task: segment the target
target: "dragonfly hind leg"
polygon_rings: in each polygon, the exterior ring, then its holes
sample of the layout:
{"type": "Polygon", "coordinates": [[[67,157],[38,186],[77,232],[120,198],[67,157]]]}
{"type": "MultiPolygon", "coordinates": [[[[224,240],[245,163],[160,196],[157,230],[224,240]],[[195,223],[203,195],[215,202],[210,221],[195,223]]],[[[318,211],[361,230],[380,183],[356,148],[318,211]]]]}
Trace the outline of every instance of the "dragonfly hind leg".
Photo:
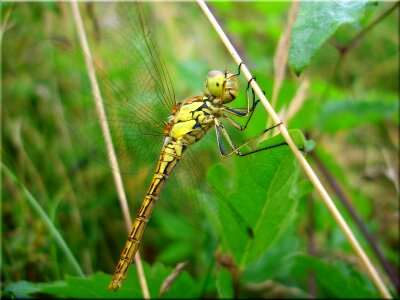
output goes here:
{"type": "Polygon", "coordinates": [[[235,146],[228,133],[222,124],[217,120],[215,120],[215,126],[218,146],[222,156],[225,157],[232,155],[233,153],[238,156],[245,156],[262,151],[274,148],[281,146],[287,145],[287,143],[285,142],[260,148],[252,151],[243,153],[239,151],[239,149],[258,139],[260,137],[267,132],[277,127],[282,124],[282,122],[264,130],[252,138],[238,146],[235,146]],[[228,143],[231,149],[229,152],[226,152],[222,144],[223,144],[222,139],[222,135],[228,143]]]}

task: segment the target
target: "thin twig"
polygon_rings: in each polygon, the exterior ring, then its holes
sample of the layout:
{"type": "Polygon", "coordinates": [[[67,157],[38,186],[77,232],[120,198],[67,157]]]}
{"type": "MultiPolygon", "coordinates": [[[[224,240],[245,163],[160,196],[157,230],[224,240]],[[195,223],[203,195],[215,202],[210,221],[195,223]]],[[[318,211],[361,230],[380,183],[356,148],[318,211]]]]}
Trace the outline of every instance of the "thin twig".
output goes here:
{"type": "Polygon", "coordinates": [[[288,145],[289,146],[302,167],[306,175],[307,175],[335,220],[338,224],[365,268],[368,274],[383,298],[391,298],[391,295],[374,267],[366,254],[360,245],[346,222],[336,207],[334,203],[311,167],[297,147],[291,138],[287,130],[270,104],[255,80],[251,80],[252,76],[251,74],[228,39],[216,20],[206,5],[203,0],[197,0],[199,5],[225,45],[235,62],[239,65],[241,65],[241,70],[246,78],[250,82],[251,86],[263,104],[266,110],[276,124],[280,124],[278,128],[288,145]]]}
{"type": "MultiPolygon", "coordinates": [[[[282,33],[275,53],[273,62],[274,66],[274,84],[272,93],[271,104],[272,108],[276,108],[278,97],[284,78],[285,78],[290,45],[291,41],[290,38],[291,30],[296,18],[300,4],[300,1],[294,1],[291,6],[288,17],[287,23],[283,33],[282,33]]],[[[266,128],[270,128],[272,125],[271,119],[268,119],[266,128]]]]}
{"type": "Polygon", "coordinates": [[[185,261],[177,264],[174,269],[171,273],[163,282],[160,289],[159,294],[158,296],[160,297],[165,294],[169,290],[173,283],[181,273],[188,263],[189,262],[185,261]]]}
{"type": "Polygon", "coordinates": [[[280,115],[285,121],[287,125],[290,121],[302,107],[305,101],[307,96],[308,96],[309,80],[307,76],[304,76],[302,79],[294,97],[290,100],[290,103],[287,109],[287,111],[280,112],[280,115]]]}
{"type": "MultiPolygon", "coordinates": [[[[78,34],[82,50],[83,50],[87,69],[96,106],[96,108],[101,125],[106,144],[108,156],[117,190],[120,203],[124,216],[124,218],[128,232],[129,233],[132,222],[130,216],[126,197],[123,186],[122,179],[120,175],[119,168],[114,149],[108,124],[100,91],[95,72],[93,61],[86,36],[77,1],[71,1],[72,8],[72,12],[78,32],[78,34]]],[[[143,296],[145,299],[149,299],[150,297],[139,252],[138,250],[134,259],[136,265],[143,296]]]]}
{"type": "Polygon", "coordinates": [[[272,280],[268,279],[268,280],[258,283],[246,283],[243,288],[248,292],[255,294],[261,298],[265,295],[268,299],[272,294],[272,298],[277,297],[275,298],[280,298],[284,295],[289,296],[294,296],[293,298],[311,299],[315,298],[311,295],[306,293],[300,289],[295,287],[290,287],[279,282],[272,280]]]}
{"type": "Polygon", "coordinates": [[[367,26],[362,30],[353,38],[349,44],[345,46],[341,46],[336,43],[336,41],[333,41],[334,45],[339,51],[341,55],[341,58],[345,56],[348,52],[357,46],[358,46],[365,34],[369,31],[387,16],[399,5],[399,2],[396,2],[393,6],[383,13],[376,19],[367,26]]]}
{"type": "MultiPolygon", "coordinates": [[[[315,238],[314,234],[315,230],[315,225],[314,204],[313,197],[309,196],[307,198],[307,218],[308,222],[307,223],[306,228],[308,243],[307,251],[310,256],[316,256],[317,251],[316,248],[315,238]]],[[[311,269],[308,274],[307,283],[308,281],[308,292],[312,298],[316,298],[317,293],[315,276],[315,272],[311,269]]]]}
{"type": "Polygon", "coordinates": [[[11,5],[7,10],[3,18],[3,21],[0,28],[0,43],[2,43],[2,39],[4,34],[7,29],[7,27],[8,21],[12,11],[13,7],[13,5],[11,5]]]}
{"type": "Polygon", "coordinates": [[[385,259],[376,242],[373,236],[369,232],[363,221],[354,208],[350,200],[345,193],[340,185],[330,173],[319,157],[315,151],[312,151],[310,154],[312,158],[316,163],[317,166],[338,198],[344,205],[351,216],[370,245],[376,256],[384,269],[391,280],[397,291],[399,291],[399,283],[397,273],[396,275],[394,271],[387,260],[385,259]]]}

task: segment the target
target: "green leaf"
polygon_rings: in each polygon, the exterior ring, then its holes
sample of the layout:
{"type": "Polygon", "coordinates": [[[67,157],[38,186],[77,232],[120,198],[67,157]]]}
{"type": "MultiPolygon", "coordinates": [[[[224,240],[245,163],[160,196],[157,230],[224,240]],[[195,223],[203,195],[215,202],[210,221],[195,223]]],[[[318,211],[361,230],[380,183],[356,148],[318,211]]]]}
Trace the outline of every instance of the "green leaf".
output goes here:
{"type": "MultiPolygon", "coordinates": [[[[246,264],[258,258],[272,243],[286,225],[291,221],[294,214],[298,199],[294,199],[291,194],[292,187],[297,180],[299,167],[290,150],[286,149],[280,153],[282,155],[259,161],[260,169],[252,179],[259,183],[256,188],[267,191],[266,198],[260,198],[261,208],[256,215],[256,221],[253,228],[255,238],[248,241],[242,260],[242,264],[246,264]],[[264,173],[260,170],[264,168],[264,173]]],[[[244,204],[244,200],[239,201],[244,204]]]]}
{"type": "MultiPolygon", "coordinates": [[[[36,293],[43,293],[60,297],[75,298],[142,298],[143,296],[138,279],[137,272],[134,267],[131,267],[127,277],[121,288],[118,291],[114,292],[107,289],[111,279],[112,275],[99,272],[89,277],[84,278],[80,277],[67,276],[65,281],[54,282],[50,283],[40,283],[18,282],[9,285],[6,290],[12,292],[15,296],[19,295],[24,296],[36,293]]],[[[182,272],[172,284],[170,288],[166,294],[161,296],[171,298],[194,297],[198,295],[199,288],[194,281],[186,272],[182,272]]],[[[150,266],[144,262],[145,273],[151,297],[157,297],[162,283],[168,275],[172,272],[172,268],[166,267],[159,263],[150,266]]]]}
{"type": "Polygon", "coordinates": [[[291,276],[290,273],[291,268],[295,255],[293,254],[301,249],[300,240],[301,239],[296,228],[297,224],[294,222],[286,227],[276,240],[259,259],[254,262],[249,264],[243,271],[241,275],[241,283],[261,283],[269,279],[280,278],[284,276],[291,276]]]}
{"type": "Polygon", "coordinates": [[[39,293],[43,287],[47,287],[52,285],[57,286],[61,284],[63,284],[63,282],[44,283],[34,283],[26,281],[17,281],[19,282],[15,282],[11,283],[5,287],[4,291],[12,297],[13,296],[18,299],[25,298],[31,298],[31,294],[39,293]]]}
{"type": "Polygon", "coordinates": [[[232,299],[234,295],[233,288],[233,284],[231,275],[227,269],[223,268],[217,274],[216,286],[219,297],[219,298],[224,299],[232,299]]]}
{"type": "Polygon", "coordinates": [[[366,4],[369,1],[364,0],[358,1],[346,1],[327,1],[321,2],[305,1],[301,3],[297,18],[292,30],[291,39],[291,44],[289,52],[289,63],[294,72],[298,75],[307,67],[321,46],[342,24],[356,22],[363,16],[366,4]]]}
{"type": "Polygon", "coordinates": [[[308,273],[313,272],[319,288],[319,297],[342,298],[378,298],[379,296],[373,288],[370,282],[359,272],[344,265],[337,263],[328,263],[318,258],[306,256],[307,255],[300,255],[296,257],[296,261],[293,267],[292,272],[293,276],[299,278],[304,284],[308,273]]]}
{"type": "MultiPolygon", "coordinates": [[[[230,252],[241,268],[260,257],[288,223],[292,220],[297,203],[297,199],[293,198],[290,192],[293,185],[297,180],[299,167],[296,161],[287,145],[273,148],[244,157],[234,158],[234,171],[219,165],[215,166],[208,172],[207,177],[213,187],[221,194],[226,196],[228,201],[221,201],[217,198],[218,211],[221,224],[221,236],[225,250],[230,252]],[[233,174],[239,174],[235,185],[236,189],[227,189],[221,182],[225,178],[230,178],[233,174]],[[251,228],[254,235],[252,238],[248,232],[247,227],[251,228]],[[236,214],[232,212],[227,203],[231,204],[236,214]]],[[[275,137],[274,141],[279,140],[275,137]]]]}
{"type": "Polygon", "coordinates": [[[347,100],[343,101],[332,100],[325,103],[320,114],[319,125],[322,131],[327,132],[335,132],[339,130],[350,129],[360,125],[381,121],[387,119],[395,119],[399,113],[399,103],[394,101],[392,102],[387,102],[379,100],[371,101],[351,101],[347,100]]]}
{"type": "MultiPolygon", "coordinates": [[[[131,297],[132,293],[137,297],[141,296],[140,292],[140,288],[138,285],[130,294],[121,289],[121,291],[117,293],[107,290],[107,287],[110,281],[111,275],[99,272],[94,274],[95,275],[85,278],[67,276],[65,281],[60,283],[58,286],[53,286],[43,287],[40,291],[48,294],[72,298],[104,298],[102,297],[112,298],[131,297]]],[[[125,283],[130,286],[128,279],[125,283]]]]}

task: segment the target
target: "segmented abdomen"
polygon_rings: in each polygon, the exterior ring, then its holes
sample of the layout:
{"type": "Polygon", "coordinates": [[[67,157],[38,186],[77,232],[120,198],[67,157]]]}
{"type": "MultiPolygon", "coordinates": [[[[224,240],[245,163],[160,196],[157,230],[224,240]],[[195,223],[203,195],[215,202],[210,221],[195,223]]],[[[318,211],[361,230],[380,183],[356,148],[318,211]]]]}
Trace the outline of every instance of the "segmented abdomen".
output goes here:
{"type": "Polygon", "coordinates": [[[127,274],[129,267],[133,260],[139,247],[139,245],[156,202],[159,197],[161,191],[165,185],[169,175],[177,164],[182,156],[185,146],[180,143],[174,142],[169,142],[163,146],[156,170],[144,200],[138,213],[133,223],[133,227],[129,235],[126,243],[121,255],[111,282],[108,289],[115,291],[121,286],[127,274]]]}

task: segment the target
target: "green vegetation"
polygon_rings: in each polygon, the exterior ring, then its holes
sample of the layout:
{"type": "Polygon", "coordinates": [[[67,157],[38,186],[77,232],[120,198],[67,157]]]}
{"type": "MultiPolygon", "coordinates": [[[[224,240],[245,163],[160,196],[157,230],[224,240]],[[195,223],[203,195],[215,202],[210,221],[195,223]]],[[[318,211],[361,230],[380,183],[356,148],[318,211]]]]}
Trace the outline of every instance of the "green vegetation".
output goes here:
{"type": "MultiPolygon", "coordinates": [[[[2,297],[37,297],[48,295],[60,297],[125,298],[142,296],[136,268],[132,265],[125,282],[118,292],[112,293],[107,288],[126,238],[126,230],[102,135],[99,128],[87,73],[77,38],[69,3],[2,3],[2,159],[2,297]]],[[[393,295],[399,295],[399,280],[394,271],[399,268],[398,154],[399,150],[399,60],[398,3],[361,1],[350,3],[336,1],[332,4],[306,2],[301,4],[295,20],[290,2],[208,3],[248,67],[324,184],[393,295]],[[287,23],[292,24],[292,35],[288,35],[287,23]]],[[[163,282],[180,262],[188,262],[161,298],[231,297],[301,298],[308,297],[379,297],[379,293],[365,272],[353,250],[286,145],[244,157],[220,158],[213,129],[205,139],[192,147],[162,193],[141,244],[140,250],[151,297],[158,297],[163,282]]],[[[118,110],[119,100],[135,95],[131,107],[143,107],[150,99],[136,94],[149,82],[138,62],[142,58],[128,46],[139,37],[140,27],[135,18],[116,20],[118,27],[105,18],[109,5],[99,11],[95,3],[79,3],[97,65],[108,112],[118,111],[110,121],[112,127],[118,123],[116,135],[127,139],[115,143],[132,217],[134,217],[145,194],[157,159],[161,139],[144,126],[147,136],[141,140],[130,119],[138,118],[130,109],[118,110]]],[[[195,2],[144,4],[149,26],[170,75],[177,101],[202,93],[204,75],[212,69],[236,71],[237,67],[195,2]]],[[[227,129],[238,144],[258,134],[271,124],[260,102],[247,130],[239,132],[227,125],[227,129]]],[[[247,81],[241,77],[241,94],[231,107],[244,107],[247,81]]],[[[253,148],[282,143],[282,137],[278,135],[249,147],[253,148]]],[[[149,113],[143,110],[142,114],[150,120],[149,113]]],[[[131,2],[127,16],[134,10],[131,2]]]]}

